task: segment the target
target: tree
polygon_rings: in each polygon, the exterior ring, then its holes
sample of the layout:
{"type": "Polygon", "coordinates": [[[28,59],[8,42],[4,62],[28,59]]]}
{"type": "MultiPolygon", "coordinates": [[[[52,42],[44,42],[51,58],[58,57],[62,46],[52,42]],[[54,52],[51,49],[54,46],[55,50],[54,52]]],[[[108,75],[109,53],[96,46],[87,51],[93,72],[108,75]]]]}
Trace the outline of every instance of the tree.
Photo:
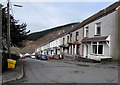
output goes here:
{"type": "MultiPolygon", "coordinates": [[[[10,17],[10,25],[11,39],[11,46],[23,47],[22,46],[24,45],[22,43],[25,39],[26,41],[27,35],[30,31],[26,31],[26,27],[27,27],[26,23],[19,24],[18,21],[20,20],[15,20],[13,16],[11,14],[10,17]]],[[[4,8],[2,10],[2,37],[5,44],[6,46],[7,42],[6,44],[7,36],[7,10],[8,9],[4,8]]]]}

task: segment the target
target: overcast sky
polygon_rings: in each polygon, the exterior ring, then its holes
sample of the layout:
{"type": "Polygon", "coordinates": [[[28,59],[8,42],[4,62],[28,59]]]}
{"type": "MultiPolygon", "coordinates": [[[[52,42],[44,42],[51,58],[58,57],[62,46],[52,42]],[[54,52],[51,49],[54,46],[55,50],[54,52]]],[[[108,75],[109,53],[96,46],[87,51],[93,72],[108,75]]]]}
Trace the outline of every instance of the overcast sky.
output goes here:
{"type": "MultiPolygon", "coordinates": [[[[10,12],[14,15],[15,19],[19,20],[19,23],[26,23],[27,25],[27,29],[32,31],[31,32],[31,33],[41,31],[43,30],[52,28],[58,26],[70,23],[79,22],[83,21],[84,20],[94,14],[105,8],[115,2],[116,1],[102,2],[71,2],[40,2],[34,2],[29,1],[25,2],[11,2],[11,4],[18,4],[24,6],[20,8],[12,6],[12,10],[14,10],[10,12]]],[[[6,5],[6,2],[1,1],[3,5],[7,6],[6,5]]]]}

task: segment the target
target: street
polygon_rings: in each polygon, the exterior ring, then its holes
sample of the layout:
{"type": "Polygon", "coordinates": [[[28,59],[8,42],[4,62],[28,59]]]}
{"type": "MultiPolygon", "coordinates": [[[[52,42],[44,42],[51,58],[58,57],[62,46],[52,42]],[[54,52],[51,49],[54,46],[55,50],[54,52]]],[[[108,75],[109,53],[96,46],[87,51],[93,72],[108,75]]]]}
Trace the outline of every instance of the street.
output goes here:
{"type": "Polygon", "coordinates": [[[118,69],[117,64],[101,64],[90,66],[80,66],[75,64],[65,63],[64,61],[60,60],[39,60],[27,58],[28,59],[22,59],[21,62],[23,62],[25,66],[24,65],[24,70],[25,74],[23,78],[20,80],[14,81],[10,83],[117,83],[118,81],[118,69]]]}

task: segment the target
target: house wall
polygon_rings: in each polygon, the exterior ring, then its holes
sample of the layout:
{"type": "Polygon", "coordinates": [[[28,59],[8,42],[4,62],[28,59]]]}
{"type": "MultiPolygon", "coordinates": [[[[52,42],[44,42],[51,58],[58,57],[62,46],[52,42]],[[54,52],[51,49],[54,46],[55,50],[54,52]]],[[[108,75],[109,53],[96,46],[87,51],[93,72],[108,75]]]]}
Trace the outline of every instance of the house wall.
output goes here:
{"type": "Polygon", "coordinates": [[[104,46],[104,54],[107,56],[111,56],[107,53],[109,53],[109,49],[107,44],[104,44],[105,48],[104,46]]]}
{"type": "Polygon", "coordinates": [[[57,54],[58,56],[60,54],[60,50],[58,49],[60,44],[61,44],[61,40],[60,42],[61,38],[57,38],[59,39],[56,39],[52,41],[48,44],[47,49],[49,48],[52,49],[48,51],[48,55],[52,55],[52,56],[57,54]],[[57,53],[56,51],[57,49],[57,53]],[[52,53],[51,54],[51,52],[52,52],[52,53]]]}
{"type": "Polygon", "coordinates": [[[1,10],[2,6],[0,3],[0,55],[1,57],[2,48],[3,44],[2,46],[2,8],[1,10]]]}
{"type": "Polygon", "coordinates": [[[83,28],[80,28],[79,31],[79,36],[80,48],[80,55],[83,56],[83,46],[81,42],[81,41],[83,38],[83,28]]]}
{"type": "Polygon", "coordinates": [[[63,44],[67,44],[67,35],[64,36],[65,39],[65,43],[63,44]]]}
{"type": "MultiPolygon", "coordinates": [[[[116,22],[116,11],[112,13],[107,15],[108,16],[105,16],[95,21],[90,23],[90,24],[85,25],[84,28],[84,30],[86,26],[87,27],[88,25],[89,29],[89,37],[94,37],[95,33],[95,24],[101,22],[101,36],[109,36],[110,35],[111,36],[110,39],[111,37],[110,42],[110,47],[111,45],[110,50],[110,56],[115,57],[113,51],[114,53],[115,47],[115,36],[116,22]]],[[[106,52],[105,55],[105,56],[109,55],[109,52],[106,52]]],[[[107,50],[103,50],[105,51],[107,50]]]]}
{"type": "Polygon", "coordinates": [[[87,54],[86,56],[87,52],[86,50],[87,48],[86,44],[84,44],[83,47],[84,47],[83,52],[83,57],[86,58],[87,54]]]}
{"type": "MultiPolygon", "coordinates": [[[[68,44],[67,43],[67,35],[66,35],[62,37],[61,36],[60,43],[61,41],[61,45],[63,45],[63,37],[65,41],[64,40],[64,45],[68,44]]],[[[63,46],[61,49],[61,53],[67,54],[67,49],[63,49],[63,46]]]]}
{"type": "Polygon", "coordinates": [[[116,15],[117,21],[117,25],[116,35],[116,39],[117,43],[116,41],[116,47],[117,51],[114,51],[114,54],[117,54],[114,56],[118,56],[118,60],[120,61],[120,43],[119,45],[120,41],[120,36],[118,36],[120,33],[120,24],[119,25],[118,23],[120,23],[120,6],[119,7],[117,11],[117,17],[116,15]]]}
{"type": "Polygon", "coordinates": [[[60,42],[60,45],[64,44],[63,43],[63,39],[62,41],[63,37],[61,37],[59,38],[60,42]]]}
{"type": "Polygon", "coordinates": [[[79,32],[78,41],[80,44],[80,48],[78,49],[81,56],[82,54],[83,56],[83,47],[81,43],[81,41],[83,38],[83,28],[80,28],[78,29],[73,32],[72,33],[73,37],[72,38],[72,42],[75,42],[76,40],[76,32],[79,32]]]}
{"type": "Polygon", "coordinates": [[[101,32],[101,36],[103,36],[114,35],[115,33],[116,23],[115,25],[116,21],[116,17],[115,19],[116,15],[116,12],[114,12],[112,13],[97,20],[91,23],[84,26],[84,28],[88,26],[89,28],[89,37],[94,37],[95,33],[95,23],[97,23],[101,22],[101,30],[102,28],[101,32]]]}

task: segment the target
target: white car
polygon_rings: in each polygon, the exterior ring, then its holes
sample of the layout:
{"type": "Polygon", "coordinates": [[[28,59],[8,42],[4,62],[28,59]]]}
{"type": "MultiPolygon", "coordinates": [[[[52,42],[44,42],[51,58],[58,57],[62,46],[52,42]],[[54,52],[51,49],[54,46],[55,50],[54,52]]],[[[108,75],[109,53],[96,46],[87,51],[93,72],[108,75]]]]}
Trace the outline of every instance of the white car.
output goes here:
{"type": "Polygon", "coordinates": [[[31,55],[31,58],[34,59],[35,59],[35,55],[31,55]]]}
{"type": "Polygon", "coordinates": [[[31,53],[31,58],[34,59],[35,59],[35,53],[33,53],[32,55],[31,53]]]}

